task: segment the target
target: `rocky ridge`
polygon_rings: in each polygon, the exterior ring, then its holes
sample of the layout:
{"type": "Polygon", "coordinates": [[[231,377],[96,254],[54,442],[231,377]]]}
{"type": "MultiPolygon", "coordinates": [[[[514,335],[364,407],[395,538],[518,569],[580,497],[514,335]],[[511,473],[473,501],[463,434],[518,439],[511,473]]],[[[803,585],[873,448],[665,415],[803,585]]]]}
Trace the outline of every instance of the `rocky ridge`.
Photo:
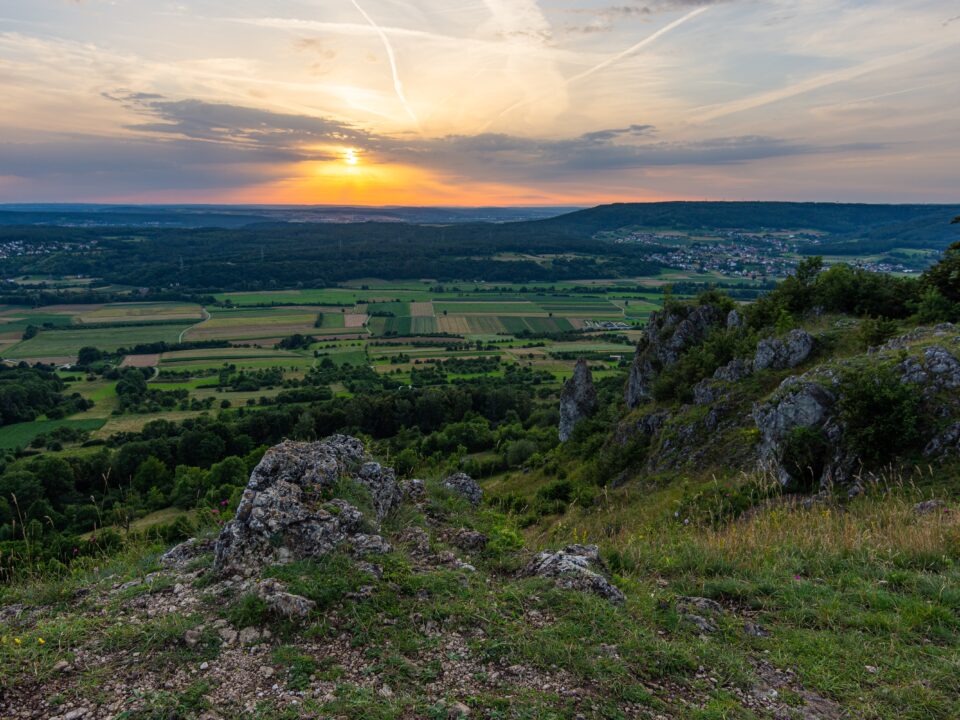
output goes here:
{"type": "MultiPolygon", "coordinates": [[[[771,397],[754,405],[753,417],[761,438],[759,449],[761,465],[771,470],[782,484],[787,485],[797,481],[783,461],[790,435],[802,429],[819,432],[825,444],[816,483],[822,490],[834,485],[849,485],[852,493],[859,493],[859,459],[846,448],[844,441],[844,426],[836,410],[842,393],[837,369],[825,364],[799,376],[787,377],[771,397]]],[[[947,324],[932,329],[920,328],[874,349],[866,356],[870,363],[890,363],[902,384],[914,387],[922,401],[921,409],[927,430],[925,457],[935,459],[957,451],[960,440],[960,401],[955,392],[960,386],[960,336],[954,326],[947,324]],[[903,358],[900,353],[913,350],[903,358]]]]}

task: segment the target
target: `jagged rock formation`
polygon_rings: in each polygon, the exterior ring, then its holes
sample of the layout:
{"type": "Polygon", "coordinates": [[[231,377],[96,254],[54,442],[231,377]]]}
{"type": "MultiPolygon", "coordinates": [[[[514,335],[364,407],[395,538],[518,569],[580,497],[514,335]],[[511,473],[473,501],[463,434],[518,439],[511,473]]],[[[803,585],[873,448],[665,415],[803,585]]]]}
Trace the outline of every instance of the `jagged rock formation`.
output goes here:
{"type": "Polygon", "coordinates": [[[222,530],[214,548],[214,566],[217,571],[250,575],[264,565],[323,555],[342,544],[355,539],[359,547],[380,546],[366,536],[367,523],[360,509],[343,499],[330,497],[336,484],[347,474],[370,493],[376,523],[400,501],[401,493],[392,470],[375,463],[364,463],[364,445],[356,438],[336,435],[317,443],[285,442],[268,450],[252,474],[234,518],[222,530]]]}
{"type": "Polygon", "coordinates": [[[793,432],[800,428],[823,431],[833,450],[815,479],[823,488],[834,482],[846,482],[857,461],[841,450],[842,430],[835,418],[837,395],[832,383],[836,378],[831,375],[817,376],[808,374],[803,376],[786,378],[770,400],[754,407],[753,417],[760,434],[759,456],[762,465],[772,471],[782,485],[787,486],[798,480],[783,463],[787,443],[793,432]]]}
{"type": "Polygon", "coordinates": [[[600,556],[598,547],[594,545],[571,545],[557,551],[545,551],[540,553],[529,563],[524,572],[526,575],[550,578],[555,578],[558,586],[564,588],[594,593],[614,603],[622,603],[626,597],[616,586],[612,585],[605,575],[606,568],[600,556]]]}
{"type": "Polygon", "coordinates": [[[468,475],[462,472],[451,475],[443,481],[443,486],[449,490],[464,497],[475,507],[481,503],[483,495],[483,491],[476,482],[468,475]]]}
{"type": "Polygon", "coordinates": [[[684,351],[703,342],[712,330],[725,325],[727,321],[726,315],[714,305],[693,306],[682,305],[652,313],[643,338],[638,345],[629,375],[625,396],[626,405],[630,408],[635,408],[652,396],[652,384],[659,372],[679,360],[684,351]]]}
{"type": "Polygon", "coordinates": [[[759,341],[753,363],[754,372],[766,369],[783,369],[794,368],[803,362],[809,357],[815,346],[814,338],[804,330],[796,329],[791,331],[783,338],[770,338],[759,341]]]}
{"type": "Polygon", "coordinates": [[[568,440],[577,424],[583,419],[591,416],[596,412],[598,405],[597,393],[593,383],[592,374],[585,359],[581,358],[577,362],[573,375],[564,385],[560,398],[560,409],[559,438],[562,443],[568,440]]]}
{"type": "MultiPolygon", "coordinates": [[[[800,428],[818,431],[825,444],[816,479],[822,489],[831,484],[849,484],[860,463],[844,446],[844,428],[836,410],[842,389],[838,375],[828,367],[820,367],[800,376],[788,377],[767,401],[755,404],[752,415],[760,434],[759,455],[761,464],[775,473],[784,486],[797,480],[783,462],[790,436],[800,428]]],[[[955,392],[960,386],[960,360],[941,343],[923,348],[894,365],[901,383],[913,385],[923,400],[922,407],[929,428],[923,455],[935,459],[960,450],[960,399],[955,392]]],[[[919,328],[872,351],[869,355],[877,362],[889,361],[892,352],[907,350],[913,343],[950,334],[954,327],[939,326],[933,330],[919,328]]],[[[954,344],[960,344],[960,337],[954,337],[954,344]]]]}
{"type": "Polygon", "coordinates": [[[901,382],[919,384],[924,386],[924,392],[929,395],[941,390],[954,390],[960,387],[960,362],[944,347],[940,345],[935,345],[925,349],[922,357],[908,357],[898,365],[898,370],[901,374],[901,382]]]}
{"type": "Polygon", "coordinates": [[[743,359],[737,358],[715,370],[713,377],[714,380],[729,382],[737,382],[751,375],[753,371],[753,367],[751,363],[743,359]]]}

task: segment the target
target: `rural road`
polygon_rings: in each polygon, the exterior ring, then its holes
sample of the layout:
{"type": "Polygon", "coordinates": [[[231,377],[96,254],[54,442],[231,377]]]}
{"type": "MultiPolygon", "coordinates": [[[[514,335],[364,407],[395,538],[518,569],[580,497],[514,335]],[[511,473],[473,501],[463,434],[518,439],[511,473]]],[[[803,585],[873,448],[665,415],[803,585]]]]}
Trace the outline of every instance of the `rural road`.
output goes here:
{"type": "Polygon", "coordinates": [[[197,327],[211,318],[211,316],[207,310],[203,307],[201,308],[202,316],[202,320],[186,328],[182,331],[178,337],[178,343],[182,343],[185,334],[191,330],[197,327]]]}

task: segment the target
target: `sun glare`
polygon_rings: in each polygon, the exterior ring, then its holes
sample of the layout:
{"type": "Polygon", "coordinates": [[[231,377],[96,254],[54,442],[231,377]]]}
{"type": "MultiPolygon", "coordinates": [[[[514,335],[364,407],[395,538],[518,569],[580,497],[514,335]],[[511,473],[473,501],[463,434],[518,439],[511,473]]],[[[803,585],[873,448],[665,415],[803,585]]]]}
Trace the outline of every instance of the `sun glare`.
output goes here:
{"type": "Polygon", "coordinates": [[[347,148],[343,150],[343,159],[346,164],[352,166],[356,166],[359,162],[359,158],[358,154],[356,150],[352,148],[347,148]]]}

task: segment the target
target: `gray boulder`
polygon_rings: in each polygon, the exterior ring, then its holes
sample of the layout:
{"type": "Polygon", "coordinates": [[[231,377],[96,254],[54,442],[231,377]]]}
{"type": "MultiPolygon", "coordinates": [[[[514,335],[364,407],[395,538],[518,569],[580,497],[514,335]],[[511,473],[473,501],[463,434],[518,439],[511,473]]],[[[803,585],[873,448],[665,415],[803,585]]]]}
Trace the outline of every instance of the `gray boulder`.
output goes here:
{"type": "Polygon", "coordinates": [[[538,554],[527,566],[524,571],[525,575],[557,579],[555,584],[565,589],[594,593],[614,603],[622,603],[625,599],[624,594],[606,578],[606,569],[600,556],[598,547],[594,545],[571,545],[557,551],[545,551],[538,554]]]}
{"type": "Polygon", "coordinates": [[[703,342],[713,330],[726,324],[726,316],[716,307],[710,304],[698,306],[682,305],[658,312],[652,313],[643,337],[637,347],[625,392],[625,400],[628,407],[635,408],[652,396],[652,384],[661,370],[676,363],[686,350],[703,342]]]}
{"type": "Polygon", "coordinates": [[[832,449],[828,457],[822,458],[822,468],[817,479],[821,487],[847,482],[857,462],[841,449],[842,431],[835,418],[836,394],[824,384],[806,376],[787,378],[771,399],[754,407],[753,418],[760,433],[759,453],[761,465],[774,472],[779,482],[785,486],[798,480],[783,463],[787,442],[795,430],[802,428],[822,431],[828,446],[832,449]]]}
{"type": "Polygon", "coordinates": [[[729,311],[726,318],[726,324],[727,328],[738,328],[744,326],[744,320],[741,314],[735,309],[729,311]]]}
{"type": "Polygon", "coordinates": [[[925,447],[923,453],[924,456],[930,458],[940,458],[952,453],[956,453],[960,448],[960,422],[955,422],[945,428],[929,441],[925,447]]]}
{"type": "Polygon", "coordinates": [[[694,405],[709,405],[714,403],[718,398],[722,389],[720,384],[709,379],[705,379],[697,383],[692,389],[694,405]]]}
{"type": "Polygon", "coordinates": [[[753,374],[753,366],[748,360],[737,358],[719,368],[714,372],[713,379],[728,382],[738,382],[753,374]]]}
{"type": "Polygon", "coordinates": [[[805,331],[797,329],[791,331],[783,338],[769,338],[762,340],[758,343],[753,365],[754,372],[766,369],[786,369],[796,367],[807,359],[813,351],[815,344],[814,338],[805,331]]]}
{"type": "Polygon", "coordinates": [[[369,492],[377,520],[382,520],[389,512],[403,500],[403,492],[397,481],[395,473],[392,468],[382,466],[376,462],[368,462],[363,464],[354,477],[355,481],[362,486],[369,492]]]}
{"type": "Polygon", "coordinates": [[[562,443],[568,440],[577,424],[583,419],[592,416],[598,408],[598,402],[596,390],[593,383],[592,374],[585,359],[581,358],[577,362],[572,377],[564,384],[560,399],[560,409],[559,438],[562,443]]]}
{"type": "Polygon", "coordinates": [[[942,390],[952,390],[960,388],[960,361],[945,348],[939,344],[926,349],[921,357],[912,356],[901,362],[898,366],[902,382],[924,385],[927,392],[936,392],[942,390]]]}
{"type": "Polygon", "coordinates": [[[399,501],[401,496],[392,471],[373,463],[363,465],[364,447],[356,438],[336,435],[316,443],[285,442],[270,449],[252,473],[234,518],[224,526],[214,546],[214,571],[251,575],[264,565],[323,556],[352,537],[364,534],[367,524],[361,511],[345,500],[336,498],[323,500],[331,495],[342,477],[351,477],[368,490],[374,506],[377,522],[399,501]]]}
{"type": "Polygon", "coordinates": [[[307,617],[316,607],[316,603],[305,597],[287,592],[284,584],[273,578],[267,578],[257,584],[256,588],[257,594],[267,605],[270,610],[276,614],[292,619],[307,617]]]}
{"type": "Polygon", "coordinates": [[[482,502],[483,492],[479,485],[467,474],[460,472],[447,477],[441,485],[446,488],[468,500],[472,506],[477,506],[482,502]]]}

